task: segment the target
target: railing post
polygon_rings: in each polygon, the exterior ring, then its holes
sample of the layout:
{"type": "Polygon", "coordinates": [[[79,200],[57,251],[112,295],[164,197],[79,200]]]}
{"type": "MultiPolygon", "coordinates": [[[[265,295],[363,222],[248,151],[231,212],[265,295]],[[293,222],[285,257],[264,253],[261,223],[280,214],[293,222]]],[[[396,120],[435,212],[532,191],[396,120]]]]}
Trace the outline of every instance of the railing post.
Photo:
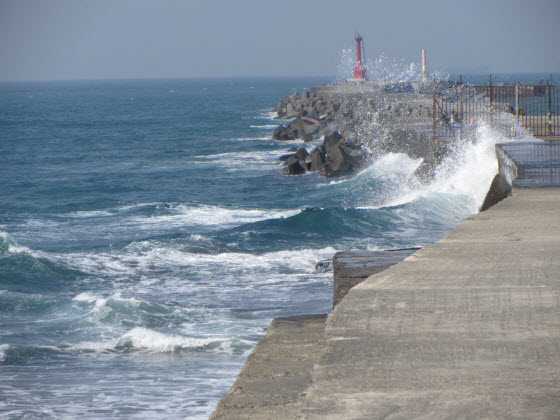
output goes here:
{"type": "Polygon", "coordinates": [[[436,86],[434,82],[433,102],[433,139],[434,145],[436,142],[436,86]]]}
{"type": "Polygon", "coordinates": [[[553,135],[552,124],[552,102],[551,100],[552,86],[548,85],[548,83],[547,82],[548,96],[548,121],[549,135],[551,136],[553,135]]]}
{"type": "Polygon", "coordinates": [[[463,85],[461,85],[460,88],[460,122],[459,120],[460,126],[460,138],[461,142],[463,140],[463,136],[464,112],[463,106],[464,98],[464,92],[463,85]]]}
{"type": "Polygon", "coordinates": [[[515,87],[515,113],[517,117],[517,120],[519,120],[519,86],[516,82],[515,87]]]}

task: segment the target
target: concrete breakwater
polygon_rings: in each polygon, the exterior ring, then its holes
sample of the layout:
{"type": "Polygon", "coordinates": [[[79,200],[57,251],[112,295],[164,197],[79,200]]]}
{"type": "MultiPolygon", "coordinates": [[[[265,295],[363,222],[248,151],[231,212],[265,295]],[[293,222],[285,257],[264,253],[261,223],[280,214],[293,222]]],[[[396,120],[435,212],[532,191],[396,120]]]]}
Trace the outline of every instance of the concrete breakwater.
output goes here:
{"type": "Polygon", "coordinates": [[[280,158],[285,165],[284,174],[295,175],[308,171],[319,171],[322,175],[332,177],[352,173],[377,156],[387,153],[405,153],[415,159],[422,158],[424,162],[421,171],[422,177],[427,177],[437,165],[446,153],[446,144],[440,144],[435,147],[432,140],[433,114],[433,104],[432,91],[420,84],[383,84],[375,82],[341,83],[313,88],[300,94],[296,91],[291,95],[283,98],[274,109],[280,119],[292,119],[289,123],[278,126],[272,137],[277,140],[297,140],[311,141],[324,137],[323,144],[309,151],[304,148],[293,150],[280,158]],[[338,137],[335,143],[332,138],[335,132],[338,137]]]}
{"type": "Polygon", "coordinates": [[[254,350],[237,382],[219,404],[212,419],[313,418],[399,418],[526,418],[555,419],[560,411],[560,262],[560,188],[514,189],[512,196],[484,212],[467,218],[447,237],[414,253],[398,264],[370,277],[349,291],[323,323],[324,317],[272,321],[270,335],[280,335],[287,348],[277,341],[273,346],[268,335],[254,350]],[[294,386],[283,387],[288,382],[294,386]]]}

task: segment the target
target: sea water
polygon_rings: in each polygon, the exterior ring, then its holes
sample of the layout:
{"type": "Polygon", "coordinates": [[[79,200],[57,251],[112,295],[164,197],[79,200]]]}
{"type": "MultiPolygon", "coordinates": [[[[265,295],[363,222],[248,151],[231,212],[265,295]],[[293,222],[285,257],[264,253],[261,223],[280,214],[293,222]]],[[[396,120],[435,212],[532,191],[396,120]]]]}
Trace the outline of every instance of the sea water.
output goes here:
{"type": "Polygon", "coordinates": [[[0,418],[207,418],[234,380],[245,360],[273,317],[330,311],[332,299],[332,273],[315,267],[317,262],[330,259],[337,250],[357,249],[382,250],[423,246],[442,238],[466,216],[476,212],[497,169],[493,146],[500,136],[482,128],[478,143],[465,145],[427,186],[410,178],[421,162],[400,154],[383,155],[354,176],[333,180],[311,173],[292,177],[283,175],[278,156],[303,143],[272,141],[272,131],[280,123],[270,109],[283,95],[331,81],[319,78],[156,80],[0,84],[0,418]]]}

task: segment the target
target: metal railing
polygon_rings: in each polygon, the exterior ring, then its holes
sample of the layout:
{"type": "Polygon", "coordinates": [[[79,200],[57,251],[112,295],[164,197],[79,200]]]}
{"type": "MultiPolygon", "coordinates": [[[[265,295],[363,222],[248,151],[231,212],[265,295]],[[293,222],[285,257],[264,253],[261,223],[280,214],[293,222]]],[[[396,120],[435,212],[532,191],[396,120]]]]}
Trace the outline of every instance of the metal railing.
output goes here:
{"type": "Polygon", "coordinates": [[[450,137],[457,137],[461,138],[471,135],[478,125],[485,124],[495,128],[500,128],[507,134],[515,136],[521,132],[521,127],[538,137],[560,137],[560,86],[552,85],[467,86],[458,85],[434,90],[433,105],[433,133],[434,139],[450,137]]]}
{"type": "Polygon", "coordinates": [[[519,187],[555,187],[560,186],[560,142],[554,141],[535,142],[512,142],[501,144],[496,148],[505,153],[508,157],[505,157],[498,151],[498,158],[500,161],[500,170],[510,177],[514,186],[519,187]]]}

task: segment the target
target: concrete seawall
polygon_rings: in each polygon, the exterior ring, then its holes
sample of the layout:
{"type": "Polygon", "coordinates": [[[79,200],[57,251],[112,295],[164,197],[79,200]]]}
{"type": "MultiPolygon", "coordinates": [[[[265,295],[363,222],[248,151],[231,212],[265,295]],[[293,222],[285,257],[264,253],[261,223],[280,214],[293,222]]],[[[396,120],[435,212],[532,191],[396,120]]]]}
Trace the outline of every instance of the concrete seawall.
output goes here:
{"type": "Polygon", "coordinates": [[[349,292],[328,318],[325,333],[325,351],[314,368],[313,377],[301,414],[303,418],[385,418],[398,419],[421,418],[530,418],[553,419],[560,415],[560,190],[555,189],[514,189],[513,195],[487,211],[465,219],[448,237],[417,252],[402,262],[377,275],[372,276],[349,292]]]}
{"type": "Polygon", "coordinates": [[[324,331],[319,317],[308,331],[304,322],[283,329],[283,342],[298,348],[290,362],[279,367],[283,374],[269,372],[254,360],[273,360],[282,345],[279,341],[266,349],[260,343],[247,361],[244,371],[251,371],[254,379],[274,383],[290,396],[261,392],[256,400],[253,392],[244,393],[237,382],[248,380],[243,371],[230,392],[220,403],[212,418],[306,418],[359,419],[520,418],[557,419],[560,413],[560,188],[514,189],[513,195],[485,212],[467,218],[447,237],[418,251],[400,263],[372,276],[352,289],[327,318],[324,331]],[[297,376],[307,378],[293,387],[282,387],[280,378],[294,376],[291,363],[297,366],[297,376]],[[231,403],[233,393],[238,400],[231,403]]]}

